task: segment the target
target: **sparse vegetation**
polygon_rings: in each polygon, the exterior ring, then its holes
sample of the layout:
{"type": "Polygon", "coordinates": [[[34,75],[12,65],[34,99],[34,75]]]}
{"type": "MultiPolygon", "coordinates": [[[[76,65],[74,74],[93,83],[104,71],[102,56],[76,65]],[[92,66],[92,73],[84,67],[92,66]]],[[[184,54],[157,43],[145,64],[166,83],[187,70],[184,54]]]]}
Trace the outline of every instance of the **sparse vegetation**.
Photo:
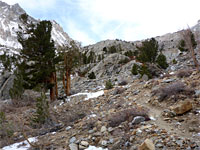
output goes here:
{"type": "Polygon", "coordinates": [[[152,75],[150,71],[147,66],[148,65],[143,65],[139,67],[138,72],[141,76],[142,77],[145,73],[147,75],[150,80],[152,77],[152,75]]]}
{"type": "Polygon", "coordinates": [[[131,71],[133,75],[137,75],[138,74],[138,70],[139,66],[136,64],[135,63],[132,67],[131,71]]]}
{"type": "Polygon", "coordinates": [[[6,117],[4,112],[0,112],[0,140],[5,139],[3,140],[7,140],[11,137],[12,137],[14,132],[12,128],[13,128],[11,123],[9,122],[8,121],[6,117]]]}
{"type": "Polygon", "coordinates": [[[161,54],[159,54],[156,60],[157,64],[162,68],[165,69],[169,66],[166,59],[165,54],[164,56],[161,52],[161,54]]]}
{"type": "Polygon", "coordinates": [[[139,108],[130,108],[132,109],[127,109],[116,113],[110,116],[108,122],[110,127],[115,127],[121,124],[122,122],[127,121],[132,121],[134,117],[139,116],[143,116],[146,120],[147,122],[149,119],[149,118],[147,114],[148,112],[146,110],[139,108]]]}
{"type": "Polygon", "coordinates": [[[173,64],[177,64],[177,63],[176,59],[173,59],[172,62],[173,64]]]}
{"type": "Polygon", "coordinates": [[[41,97],[37,98],[36,109],[36,113],[34,115],[32,119],[34,123],[38,124],[39,125],[46,123],[50,117],[49,110],[49,103],[47,99],[46,98],[45,93],[42,92],[41,95],[41,97]]]}
{"type": "Polygon", "coordinates": [[[111,80],[107,80],[109,81],[106,81],[105,88],[107,90],[112,89],[113,88],[113,84],[112,84],[111,80]]]}
{"type": "Polygon", "coordinates": [[[120,86],[127,85],[129,83],[125,80],[122,80],[121,83],[120,81],[118,85],[120,86]]]}
{"type": "Polygon", "coordinates": [[[158,90],[152,91],[153,95],[157,95],[159,99],[159,101],[162,101],[172,96],[173,94],[175,97],[179,94],[190,95],[194,94],[194,90],[190,88],[189,88],[182,82],[176,82],[174,83],[173,83],[164,87],[159,88],[158,90]]]}
{"type": "Polygon", "coordinates": [[[181,78],[185,77],[189,77],[192,73],[192,70],[190,69],[182,69],[184,70],[179,70],[176,75],[177,75],[177,77],[181,78]]]}
{"type": "Polygon", "coordinates": [[[123,64],[121,65],[128,63],[130,60],[127,58],[121,60],[117,63],[119,64],[123,64]]]}

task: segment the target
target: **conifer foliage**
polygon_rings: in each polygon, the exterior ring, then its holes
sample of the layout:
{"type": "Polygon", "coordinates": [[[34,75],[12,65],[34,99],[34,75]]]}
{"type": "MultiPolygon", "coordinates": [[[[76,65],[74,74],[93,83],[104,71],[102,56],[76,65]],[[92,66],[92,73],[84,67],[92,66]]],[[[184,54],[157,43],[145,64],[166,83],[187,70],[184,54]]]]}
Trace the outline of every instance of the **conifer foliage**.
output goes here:
{"type": "Polygon", "coordinates": [[[18,32],[18,40],[21,44],[23,48],[22,47],[21,53],[22,61],[18,66],[18,68],[22,74],[24,81],[24,87],[30,89],[31,89],[39,85],[40,86],[45,90],[50,89],[50,94],[51,100],[54,100],[57,92],[56,85],[56,75],[55,64],[57,63],[57,59],[55,51],[54,42],[55,41],[51,40],[51,35],[52,25],[50,21],[42,21],[35,25],[31,23],[29,24],[25,31],[23,30],[18,32]]]}
{"type": "Polygon", "coordinates": [[[141,47],[137,47],[138,49],[139,55],[138,53],[137,59],[142,62],[144,63],[147,62],[154,63],[156,59],[158,52],[158,48],[159,46],[157,41],[153,38],[149,39],[151,40],[144,40],[146,41],[142,42],[142,46],[141,47]]]}

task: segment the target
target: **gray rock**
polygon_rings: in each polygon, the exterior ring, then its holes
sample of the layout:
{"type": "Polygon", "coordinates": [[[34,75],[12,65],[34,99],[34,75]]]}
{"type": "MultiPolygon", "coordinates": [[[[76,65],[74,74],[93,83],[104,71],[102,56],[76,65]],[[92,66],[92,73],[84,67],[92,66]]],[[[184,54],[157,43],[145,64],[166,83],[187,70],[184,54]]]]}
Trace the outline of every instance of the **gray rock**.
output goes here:
{"type": "Polygon", "coordinates": [[[177,79],[171,78],[173,79],[168,79],[161,82],[165,83],[169,83],[175,81],[177,79]]]}
{"type": "Polygon", "coordinates": [[[195,90],[195,96],[198,97],[200,96],[200,90],[195,90]]]}
{"type": "Polygon", "coordinates": [[[143,82],[144,81],[148,81],[149,79],[149,78],[145,73],[142,77],[143,82]]]}
{"type": "Polygon", "coordinates": [[[5,74],[1,76],[0,81],[0,100],[3,100],[10,99],[10,96],[9,91],[13,85],[14,77],[15,76],[10,73],[5,73],[5,74]]]}
{"type": "Polygon", "coordinates": [[[134,126],[134,124],[138,124],[146,120],[145,119],[145,118],[141,116],[137,116],[135,117],[134,118],[132,122],[131,122],[134,126]]]}
{"type": "Polygon", "coordinates": [[[155,146],[159,148],[163,148],[164,147],[163,144],[159,143],[155,145],[155,146]]]}
{"type": "Polygon", "coordinates": [[[104,125],[103,127],[102,125],[101,130],[102,133],[107,131],[107,129],[104,125]]]}
{"type": "Polygon", "coordinates": [[[72,137],[71,139],[70,137],[69,143],[75,143],[76,139],[76,137],[72,137]]]}
{"type": "Polygon", "coordinates": [[[80,145],[85,146],[83,147],[88,147],[89,145],[90,144],[86,141],[81,141],[80,145]]]}
{"type": "Polygon", "coordinates": [[[69,146],[70,150],[78,150],[78,145],[74,143],[71,143],[69,146]]]}
{"type": "Polygon", "coordinates": [[[101,141],[101,145],[105,147],[107,146],[108,142],[106,140],[102,140],[104,141],[101,141]]]}

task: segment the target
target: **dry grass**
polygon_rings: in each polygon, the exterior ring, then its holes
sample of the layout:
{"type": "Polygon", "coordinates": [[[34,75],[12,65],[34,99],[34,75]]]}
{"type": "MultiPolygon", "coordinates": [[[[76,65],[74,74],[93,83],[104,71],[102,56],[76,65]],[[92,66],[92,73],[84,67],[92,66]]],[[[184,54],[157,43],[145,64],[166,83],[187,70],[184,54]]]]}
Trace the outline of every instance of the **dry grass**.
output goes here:
{"type": "Polygon", "coordinates": [[[192,74],[193,71],[190,69],[182,69],[184,70],[179,70],[177,74],[175,75],[179,78],[188,77],[192,74]]]}
{"type": "Polygon", "coordinates": [[[116,113],[110,116],[108,120],[108,125],[111,127],[115,127],[119,125],[123,122],[128,121],[132,121],[133,118],[137,116],[142,116],[146,118],[146,120],[149,120],[148,113],[148,111],[141,108],[137,108],[137,107],[135,108],[127,109],[116,113]]]}
{"type": "Polygon", "coordinates": [[[190,88],[189,88],[182,82],[176,82],[174,83],[173,83],[164,87],[160,87],[159,89],[152,91],[153,96],[154,95],[157,95],[159,99],[159,101],[162,101],[172,96],[172,95],[177,96],[179,94],[189,95],[193,95],[194,94],[194,90],[190,88]]]}

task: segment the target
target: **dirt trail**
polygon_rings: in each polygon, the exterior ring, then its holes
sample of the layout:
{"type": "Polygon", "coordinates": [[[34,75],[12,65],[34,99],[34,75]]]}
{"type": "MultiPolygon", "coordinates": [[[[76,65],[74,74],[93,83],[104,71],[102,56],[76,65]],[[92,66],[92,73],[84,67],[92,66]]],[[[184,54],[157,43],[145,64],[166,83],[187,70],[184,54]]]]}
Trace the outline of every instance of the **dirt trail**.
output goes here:
{"type": "MultiPolygon", "coordinates": [[[[136,103],[142,106],[143,106],[149,110],[149,115],[155,118],[155,120],[153,120],[157,126],[161,129],[165,129],[167,132],[172,133],[184,138],[190,138],[191,140],[192,134],[187,131],[184,131],[184,132],[173,124],[174,123],[169,123],[165,121],[164,120],[163,115],[162,117],[163,108],[155,107],[157,106],[153,106],[147,102],[151,98],[148,96],[152,95],[150,94],[151,90],[149,89],[142,89],[140,93],[137,95],[137,99],[136,103]]],[[[141,88],[136,85],[135,87],[134,85],[134,89],[141,88]]]]}

